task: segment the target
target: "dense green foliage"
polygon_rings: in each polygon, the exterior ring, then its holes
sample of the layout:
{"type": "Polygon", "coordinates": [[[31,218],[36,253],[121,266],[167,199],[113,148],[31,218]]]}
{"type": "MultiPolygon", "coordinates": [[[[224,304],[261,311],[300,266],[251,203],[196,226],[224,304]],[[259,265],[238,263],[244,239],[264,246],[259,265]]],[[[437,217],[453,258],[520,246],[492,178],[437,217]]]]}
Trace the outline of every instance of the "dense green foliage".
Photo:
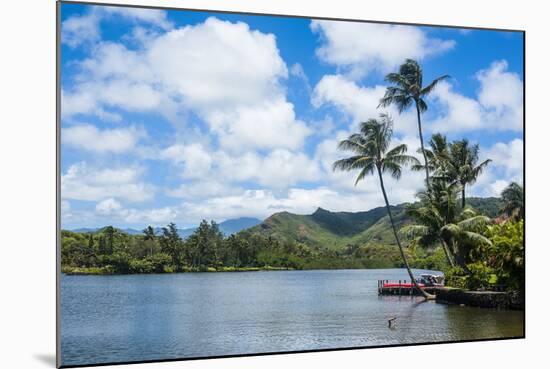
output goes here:
{"type": "MultiPolygon", "coordinates": [[[[109,274],[116,273],[158,273],[184,271],[206,271],[211,270],[228,271],[279,268],[305,269],[370,268],[403,267],[385,208],[376,208],[365,212],[352,213],[346,212],[332,212],[321,209],[310,215],[297,215],[286,212],[276,213],[257,226],[227,237],[218,233],[214,224],[203,222],[189,238],[181,239],[170,225],[159,231],[147,226],[142,235],[129,234],[113,227],[106,227],[94,232],[80,233],[62,230],[62,261],[63,271],[73,273],[109,274]],[[199,257],[199,250],[205,252],[205,256],[199,257]]],[[[409,247],[406,251],[413,267],[443,270],[446,265],[438,256],[444,255],[440,247],[409,247]]],[[[405,212],[406,204],[391,206],[395,221],[399,228],[411,223],[411,219],[405,212]]],[[[495,199],[476,199],[481,210],[495,199]]]]}
{"type": "Polygon", "coordinates": [[[454,286],[471,289],[488,288],[492,288],[496,286],[501,286],[506,289],[518,291],[523,289],[525,277],[524,270],[524,231],[523,220],[517,221],[511,220],[503,223],[488,226],[485,231],[486,236],[490,239],[491,243],[475,250],[476,255],[475,260],[468,264],[467,266],[470,273],[466,273],[462,270],[458,268],[448,271],[448,279],[454,286]]]}
{"type": "Polygon", "coordinates": [[[243,271],[263,269],[327,269],[350,268],[381,268],[402,266],[397,248],[391,245],[357,244],[350,244],[337,250],[331,250],[323,247],[304,244],[298,241],[283,241],[251,231],[246,231],[224,238],[216,223],[203,221],[194,233],[185,240],[178,237],[175,224],[170,224],[157,235],[151,227],[146,228],[142,235],[131,235],[110,226],[93,233],[84,234],[67,231],[62,231],[62,270],[67,273],[111,274],[154,273],[162,273],[196,271],[243,271]]]}

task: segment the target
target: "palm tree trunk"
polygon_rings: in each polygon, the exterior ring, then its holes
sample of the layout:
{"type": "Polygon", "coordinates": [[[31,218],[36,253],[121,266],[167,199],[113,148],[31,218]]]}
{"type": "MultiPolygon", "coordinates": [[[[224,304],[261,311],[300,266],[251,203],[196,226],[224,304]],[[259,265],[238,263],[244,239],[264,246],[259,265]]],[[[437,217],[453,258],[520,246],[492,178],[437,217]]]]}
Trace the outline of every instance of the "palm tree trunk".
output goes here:
{"type": "Polygon", "coordinates": [[[455,267],[455,263],[449,249],[448,250],[448,246],[446,243],[443,239],[440,239],[441,244],[446,256],[448,261],[451,266],[451,267],[455,267]]]}
{"type": "Polygon", "coordinates": [[[469,275],[473,274],[472,273],[469,269],[466,264],[466,261],[464,257],[461,253],[457,246],[456,241],[453,241],[454,245],[455,252],[454,255],[456,255],[456,263],[469,275]]]}
{"type": "Polygon", "coordinates": [[[417,113],[417,117],[419,136],[421,146],[421,150],[423,155],[425,172],[426,182],[427,189],[430,189],[429,173],[428,164],[427,158],[424,146],[424,142],[423,137],[421,119],[421,114],[420,109],[418,105],[418,102],[415,101],[417,113]]]}
{"type": "Polygon", "coordinates": [[[402,257],[404,263],[412,283],[419,292],[423,295],[425,299],[430,300],[435,298],[435,296],[427,293],[427,292],[420,288],[413,275],[407,260],[402,246],[399,239],[393,218],[387,196],[385,189],[381,169],[377,167],[380,183],[381,188],[384,198],[387,211],[389,216],[392,229],[402,257]]]}
{"type": "Polygon", "coordinates": [[[465,189],[465,183],[462,187],[462,208],[465,208],[466,204],[465,189]]]}

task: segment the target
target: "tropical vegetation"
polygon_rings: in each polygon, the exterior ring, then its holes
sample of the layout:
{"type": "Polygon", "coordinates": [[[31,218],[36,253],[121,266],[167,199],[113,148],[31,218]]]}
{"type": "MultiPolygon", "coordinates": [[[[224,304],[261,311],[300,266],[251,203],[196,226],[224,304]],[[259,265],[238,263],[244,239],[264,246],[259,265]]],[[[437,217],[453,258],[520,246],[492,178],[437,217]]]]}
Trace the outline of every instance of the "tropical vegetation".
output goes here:
{"type": "MultiPolygon", "coordinates": [[[[378,107],[396,106],[400,114],[414,104],[416,110],[420,147],[416,152],[422,155],[423,162],[410,154],[406,144],[392,145],[394,121],[387,113],[360,123],[358,132],[339,142],[338,148],[350,155],[332,163],[334,171],[355,172],[355,185],[376,176],[385,206],[358,213],[332,212],[320,208],[311,215],[300,215],[284,212],[273,214],[261,223],[235,233],[225,234],[216,223],[204,221],[189,235],[183,238],[174,222],[160,229],[147,226],[140,235],[130,234],[110,226],[83,233],[62,230],[61,261],[65,273],[105,274],[122,273],[164,273],[198,271],[235,271],[295,269],[374,268],[405,267],[412,282],[416,283],[411,267],[444,270],[449,285],[471,289],[492,288],[522,290],[524,282],[524,188],[513,181],[502,192],[500,198],[467,198],[468,191],[491,164],[491,158],[482,158],[479,145],[466,139],[450,140],[442,133],[433,133],[425,148],[421,119],[428,106],[426,98],[447,75],[440,76],[424,87],[422,66],[409,58],[396,72],[385,76],[389,85],[378,107]],[[424,172],[425,181],[415,203],[392,205],[386,190],[386,175],[398,181],[407,169],[424,172]]],[[[434,297],[417,287],[426,298],[434,297]]]]}

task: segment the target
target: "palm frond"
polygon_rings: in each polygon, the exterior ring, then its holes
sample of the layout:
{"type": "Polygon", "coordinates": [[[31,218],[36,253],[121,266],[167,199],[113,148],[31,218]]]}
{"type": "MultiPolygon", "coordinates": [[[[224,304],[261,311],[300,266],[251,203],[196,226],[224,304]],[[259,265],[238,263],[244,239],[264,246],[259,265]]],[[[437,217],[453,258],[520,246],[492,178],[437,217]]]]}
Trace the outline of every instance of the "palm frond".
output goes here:
{"type": "Polygon", "coordinates": [[[469,231],[464,231],[461,233],[461,237],[467,241],[476,244],[482,244],[490,246],[492,245],[492,242],[486,237],[478,233],[469,231]]]}
{"type": "Polygon", "coordinates": [[[394,178],[398,180],[400,179],[402,174],[402,170],[401,166],[397,163],[392,161],[384,161],[382,162],[381,171],[384,173],[390,173],[390,175],[394,178]]]}
{"type": "Polygon", "coordinates": [[[429,84],[421,90],[420,94],[423,96],[430,94],[435,88],[439,83],[445,80],[450,78],[450,76],[448,75],[444,75],[435,79],[429,84]]]}
{"type": "Polygon", "coordinates": [[[465,230],[469,230],[478,229],[483,226],[485,226],[491,222],[491,220],[489,217],[481,215],[477,215],[466,219],[461,221],[457,223],[458,226],[465,230]]]}
{"type": "Polygon", "coordinates": [[[333,171],[340,170],[344,171],[348,171],[358,169],[362,169],[371,165],[374,165],[375,159],[367,156],[358,155],[347,158],[338,160],[333,163],[333,171]]]}
{"type": "Polygon", "coordinates": [[[412,238],[425,236],[429,234],[429,229],[427,226],[423,225],[406,225],[400,229],[400,233],[404,235],[406,237],[410,239],[412,238]]]}
{"type": "Polygon", "coordinates": [[[355,184],[355,186],[368,175],[372,174],[374,171],[376,167],[374,163],[373,163],[364,167],[361,171],[356,179],[354,186],[355,184]]]}

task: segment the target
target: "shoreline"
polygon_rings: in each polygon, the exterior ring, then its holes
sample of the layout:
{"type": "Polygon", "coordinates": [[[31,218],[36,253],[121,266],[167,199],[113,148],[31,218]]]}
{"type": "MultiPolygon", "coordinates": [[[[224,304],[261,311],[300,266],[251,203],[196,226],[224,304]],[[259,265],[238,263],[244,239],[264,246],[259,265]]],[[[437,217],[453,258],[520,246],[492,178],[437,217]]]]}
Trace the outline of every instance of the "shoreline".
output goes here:
{"type": "Polygon", "coordinates": [[[73,275],[90,275],[99,276],[103,275],[107,276],[124,275],[143,275],[166,274],[202,273],[209,273],[232,272],[230,273],[245,272],[270,271],[283,271],[298,270],[294,268],[263,266],[265,267],[228,267],[216,268],[210,267],[200,270],[188,268],[180,271],[169,271],[145,273],[120,273],[112,272],[103,268],[91,267],[93,268],[69,267],[61,267],[61,274],[70,276],[73,275]]]}

